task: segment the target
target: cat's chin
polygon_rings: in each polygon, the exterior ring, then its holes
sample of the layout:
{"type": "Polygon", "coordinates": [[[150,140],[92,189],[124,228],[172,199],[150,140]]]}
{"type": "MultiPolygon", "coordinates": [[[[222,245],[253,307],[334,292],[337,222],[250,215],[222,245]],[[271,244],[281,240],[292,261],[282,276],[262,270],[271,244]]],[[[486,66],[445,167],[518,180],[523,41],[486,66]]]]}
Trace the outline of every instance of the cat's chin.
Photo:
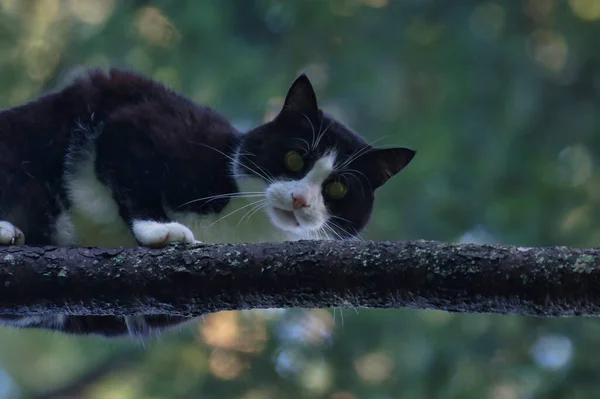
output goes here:
{"type": "Polygon", "coordinates": [[[296,235],[302,235],[302,236],[306,234],[306,227],[302,225],[300,221],[293,211],[273,206],[269,210],[269,215],[272,223],[277,227],[282,230],[292,233],[296,235]]]}
{"type": "Polygon", "coordinates": [[[280,208],[276,207],[272,207],[272,213],[278,225],[282,225],[280,226],[287,229],[297,230],[301,227],[300,223],[293,211],[280,208]]]}
{"type": "Polygon", "coordinates": [[[283,234],[287,236],[286,240],[308,239],[309,237],[313,236],[314,228],[309,227],[306,223],[301,221],[293,211],[271,206],[267,212],[272,224],[277,228],[282,231],[283,234]]]}

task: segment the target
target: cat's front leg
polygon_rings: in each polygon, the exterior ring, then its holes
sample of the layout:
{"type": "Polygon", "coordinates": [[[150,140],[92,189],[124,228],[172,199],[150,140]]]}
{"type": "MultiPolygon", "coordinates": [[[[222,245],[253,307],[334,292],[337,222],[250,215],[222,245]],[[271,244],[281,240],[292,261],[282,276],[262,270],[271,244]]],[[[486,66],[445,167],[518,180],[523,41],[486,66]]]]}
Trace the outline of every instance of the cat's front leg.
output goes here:
{"type": "Polygon", "coordinates": [[[131,107],[122,110],[111,117],[106,123],[96,142],[96,158],[94,167],[99,180],[111,190],[113,199],[117,202],[120,217],[125,221],[132,235],[141,246],[156,248],[161,248],[173,243],[195,243],[194,234],[188,227],[169,218],[164,208],[164,192],[167,186],[165,179],[171,162],[159,155],[163,152],[152,139],[152,132],[164,123],[165,119],[148,113],[146,107],[131,107]]]}
{"type": "Polygon", "coordinates": [[[169,222],[165,223],[149,220],[134,220],[132,224],[132,231],[136,239],[141,245],[156,248],[160,248],[175,242],[188,243],[199,243],[195,239],[192,231],[182,224],[175,222],[169,222]]]}
{"type": "Polygon", "coordinates": [[[15,226],[11,223],[6,221],[0,221],[0,245],[25,245],[25,236],[23,232],[19,228],[15,226]]]}

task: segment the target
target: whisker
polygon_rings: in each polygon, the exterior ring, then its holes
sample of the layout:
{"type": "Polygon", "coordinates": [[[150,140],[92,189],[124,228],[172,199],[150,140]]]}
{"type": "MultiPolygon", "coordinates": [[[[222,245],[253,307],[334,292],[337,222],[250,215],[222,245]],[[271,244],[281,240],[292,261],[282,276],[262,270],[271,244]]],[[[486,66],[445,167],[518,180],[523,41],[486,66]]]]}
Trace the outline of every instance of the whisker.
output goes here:
{"type": "Polygon", "coordinates": [[[312,240],[318,240],[321,238],[319,232],[318,228],[317,230],[309,230],[308,233],[308,237],[312,240]]]}
{"type": "MultiPolygon", "coordinates": [[[[328,223],[333,223],[328,221],[328,222],[325,223],[324,227],[325,227],[335,235],[339,240],[343,240],[343,239],[339,233],[335,231],[335,229],[328,223]]],[[[334,226],[339,228],[339,227],[334,224],[334,226]]],[[[341,229],[342,231],[344,230],[342,229],[341,229]]]]}
{"type": "MultiPolygon", "coordinates": [[[[332,221],[328,221],[332,226],[340,230],[348,236],[351,237],[356,237],[356,235],[352,234],[348,231],[343,228],[336,223],[332,221]]],[[[362,239],[358,233],[357,232],[357,234],[360,238],[361,241],[362,239]]]]}
{"type": "MultiPolygon", "coordinates": [[[[323,117],[321,117],[321,119],[318,132],[317,137],[317,139],[322,130],[323,124],[323,122],[325,118],[323,117]]],[[[317,146],[316,145],[312,148],[313,149],[315,149],[313,148],[317,146]]]]}
{"type": "Polygon", "coordinates": [[[209,228],[213,226],[215,224],[229,216],[243,209],[265,200],[259,200],[248,204],[247,204],[239,208],[238,208],[222,217],[217,220],[209,225],[207,228],[209,228]]]}
{"type": "Polygon", "coordinates": [[[256,156],[255,154],[248,152],[235,151],[240,155],[247,156],[256,156]]]}
{"type": "MultiPolygon", "coordinates": [[[[271,184],[274,183],[274,179],[261,167],[251,160],[248,160],[255,166],[263,173],[262,177],[266,179],[265,180],[271,184]]],[[[247,158],[247,156],[244,156],[244,158],[247,158]]],[[[247,165],[243,165],[241,166],[245,166],[247,165]]]]}
{"type": "MultiPolygon", "coordinates": [[[[361,181],[356,175],[351,172],[341,172],[340,175],[341,176],[345,179],[346,183],[350,183],[348,182],[348,178],[346,176],[348,175],[352,177],[357,181],[359,186],[360,186],[363,198],[365,197],[365,190],[364,186],[361,181]]],[[[370,181],[369,184],[370,186],[370,181]]]]}
{"type": "Polygon", "coordinates": [[[353,223],[349,220],[335,215],[330,215],[331,219],[332,218],[338,219],[349,223],[353,223]]]}
{"type": "Polygon", "coordinates": [[[380,141],[389,136],[390,135],[386,135],[384,136],[372,141],[371,143],[368,143],[363,147],[350,156],[346,161],[336,168],[341,169],[347,166],[352,162],[359,158],[361,156],[367,153],[376,149],[377,148],[373,148],[374,144],[380,141]]]}
{"type": "MultiPolygon", "coordinates": [[[[335,233],[336,232],[332,230],[328,223],[329,222],[325,222],[321,227],[321,228],[325,233],[328,230],[332,232],[334,235],[335,233]]],[[[328,237],[330,236],[328,235],[327,235],[328,237]]]]}
{"type": "Polygon", "coordinates": [[[255,209],[248,217],[246,221],[247,223],[251,217],[255,214],[262,209],[266,207],[267,203],[264,203],[264,204],[256,208],[255,209]]]}
{"type": "Polygon", "coordinates": [[[318,135],[317,140],[313,148],[316,148],[327,131],[333,124],[333,122],[331,122],[323,132],[318,135]]]}
{"type": "Polygon", "coordinates": [[[327,240],[331,240],[331,238],[325,229],[325,225],[324,225],[319,228],[319,229],[315,231],[317,239],[322,240],[324,235],[327,240]]]}
{"type": "Polygon", "coordinates": [[[242,217],[238,223],[237,227],[239,227],[244,220],[245,218],[247,222],[253,214],[254,214],[256,210],[260,209],[265,206],[266,206],[267,203],[265,199],[264,201],[262,201],[258,204],[253,207],[242,217]]]}
{"type": "Polygon", "coordinates": [[[326,238],[329,240],[333,240],[332,238],[327,232],[323,226],[323,234],[325,234],[326,238]]]}
{"type": "Polygon", "coordinates": [[[298,140],[303,142],[305,146],[305,155],[310,153],[311,149],[310,145],[309,144],[305,139],[299,138],[295,138],[295,140],[298,140]]]}
{"type": "Polygon", "coordinates": [[[200,198],[189,201],[180,205],[173,210],[176,210],[186,205],[205,200],[209,200],[205,203],[208,203],[216,199],[227,198],[248,198],[265,196],[266,194],[263,192],[239,192],[237,193],[220,194],[201,198],[200,198]]]}
{"type": "Polygon", "coordinates": [[[371,184],[369,180],[365,174],[355,169],[345,169],[343,173],[350,173],[350,174],[354,173],[362,175],[368,183],[371,190],[373,189],[371,184]]]}
{"type": "Polygon", "coordinates": [[[343,169],[349,165],[361,156],[369,152],[375,150],[368,144],[366,144],[366,145],[347,158],[343,163],[338,166],[337,165],[337,169],[343,169]]]}
{"type": "MultiPolygon", "coordinates": [[[[351,234],[340,227],[339,224],[335,224],[336,227],[342,230],[347,234],[355,239],[357,239],[361,241],[364,241],[364,239],[360,233],[359,232],[355,232],[355,234],[351,234]]],[[[334,215],[329,216],[332,218],[341,220],[347,222],[351,224],[352,222],[347,219],[334,215]]]]}
{"type": "Polygon", "coordinates": [[[237,178],[254,177],[254,176],[249,174],[243,173],[234,173],[230,174],[230,177],[237,178]]]}
{"type": "Polygon", "coordinates": [[[192,144],[203,146],[216,151],[232,161],[234,165],[235,164],[238,163],[237,164],[244,167],[252,172],[257,175],[263,178],[270,183],[273,183],[273,180],[267,176],[262,175],[255,170],[246,165],[233,157],[229,156],[231,155],[226,154],[218,149],[211,146],[205,144],[192,141],[188,141],[192,144]]]}
{"type": "Polygon", "coordinates": [[[303,113],[301,113],[308,121],[311,127],[312,131],[312,140],[313,144],[312,148],[314,148],[315,134],[316,134],[315,131],[313,123],[311,122],[310,118],[303,113]]]}

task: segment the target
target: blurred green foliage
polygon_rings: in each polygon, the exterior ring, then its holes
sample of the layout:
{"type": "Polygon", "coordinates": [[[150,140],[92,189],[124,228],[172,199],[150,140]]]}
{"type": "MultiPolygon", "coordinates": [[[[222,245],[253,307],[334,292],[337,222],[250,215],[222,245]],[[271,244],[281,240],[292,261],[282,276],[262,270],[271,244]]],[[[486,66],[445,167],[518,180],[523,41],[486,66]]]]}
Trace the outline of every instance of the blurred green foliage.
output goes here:
{"type": "MultiPolygon", "coordinates": [[[[412,164],[378,193],[377,209],[365,238],[402,240],[422,238],[454,242],[501,243],[529,246],[558,245],[586,247],[599,245],[600,135],[596,108],[600,106],[600,54],[596,45],[600,32],[600,2],[595,0],[436,1],[430,0],[254,0],[153,1],[81,0],[0,0],[0,104],[6,107],[20,104],[65,84],[84,67],[126,67],[154,77],[186,95],[227,115],[243,131],[277,113],[287,89],[299,72],[306,72],[314,83],[321,106],[378,145],[404,145],[419,151],[412,164]]],[[[599,395],[600,323],[589,319],[537,319],[513,316],[464,315],[412,310],[343,310],[311,310],[222,312],[145,344],[6,329],[0,331],[0,398],[27,398],[68,385],[71,393],[60,397],[100,399],[232,398],[241,399],[318,398],[338,399],[445,398],[591,398],[599,395]]]]}

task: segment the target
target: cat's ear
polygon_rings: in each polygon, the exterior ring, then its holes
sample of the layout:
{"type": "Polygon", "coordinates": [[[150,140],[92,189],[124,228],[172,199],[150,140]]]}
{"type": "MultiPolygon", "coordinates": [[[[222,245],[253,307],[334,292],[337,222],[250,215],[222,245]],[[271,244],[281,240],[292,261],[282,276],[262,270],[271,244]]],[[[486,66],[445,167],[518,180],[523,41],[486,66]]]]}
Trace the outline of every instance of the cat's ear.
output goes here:
{"type": "Polygon", "coordinates": [[[318,115],[318,106],[315,92],[308,78],[305,74],[301,74],[294,82],[288,91],[284,104],[282,112],[288,110],[302,113],[312,118],[318,115]]]}
{"type": "Polygon", "coordinates": [[[417,152],[407,148],[390,148],[388,149],[375,149],[364,154],[360,158],[363,165],[362,169],[369,180],[373,190],[375,190],[383,185],[392,177],[398,173],[403,169],[411,162],[417,152]]]}

